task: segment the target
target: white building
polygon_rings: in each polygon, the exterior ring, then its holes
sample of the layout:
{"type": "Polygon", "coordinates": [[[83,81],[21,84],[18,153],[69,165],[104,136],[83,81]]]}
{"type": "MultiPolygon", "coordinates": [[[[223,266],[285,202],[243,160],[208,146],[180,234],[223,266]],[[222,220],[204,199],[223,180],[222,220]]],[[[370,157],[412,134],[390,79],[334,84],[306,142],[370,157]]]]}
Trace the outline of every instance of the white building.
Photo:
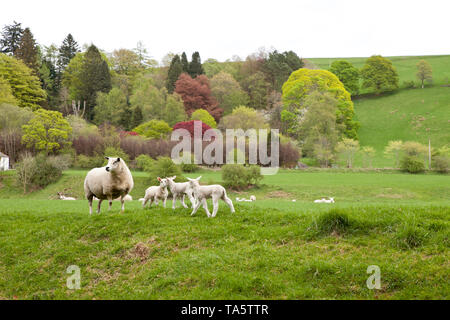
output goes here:
{"type": "Polygon", "coordinates": [[[0,171],[4,171],[9,170],[9,157],[1,152],[0,153],[0,171]]]}

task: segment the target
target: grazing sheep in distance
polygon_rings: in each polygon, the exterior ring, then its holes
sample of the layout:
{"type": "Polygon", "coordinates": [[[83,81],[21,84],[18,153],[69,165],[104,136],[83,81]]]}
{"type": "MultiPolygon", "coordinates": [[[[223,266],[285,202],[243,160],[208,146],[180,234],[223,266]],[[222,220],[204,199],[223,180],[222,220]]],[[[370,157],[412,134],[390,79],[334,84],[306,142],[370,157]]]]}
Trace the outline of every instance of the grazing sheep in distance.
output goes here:
{"type": "Polygon", "coordinates": [[[324,198],[323,198],[319,200],[314,200],[314,203],[335,203],[334,198],[330,198],[329,200],[324,198]]]}
{"type": "Polygon", "coordinates": [[[188,178],[189,182],[188,192],[192,192],[195,198],[196,203],[193,211],[190,215],[194,215],[199,208],[202,203],[208,217],[215,217],[217,213],[218,209],[218,201],[220,197],[230,207],[231,213],[234,213],[235,211],[232,201],[227,196],[226,191],[224,187],[220,185],[216,185],[200,186],[199,181],[201,179],[201,175],[199,178],[193,179],[188,178]],[[213,211],[212,216],[208,209],[206,199],[211,197],[213,202],[213,211]]]}
{"type": "Polygon", "coordinates": [[[60,192],[56,193],[58,194],[60,200],[77,200],[73,197],[67,197],[63,195],[64,194],[60,192]]]}
{"type": "Polygon", "coordinates": [[[176,201],[177,197],[182,194],[181,202],[184,208],[188,208],[188,207],[185,203],[184,199],[187,194],[191,202],[192,208],[193,208],[195,204],[195,200],[192,194],[193,193],[187,193],[189,182],[177,183],[173,181],[176,179],[176,175],[171,177],[167,177],[168,184],[171,194],[172,192],[173,198],[172,209],[175,209],[176,201]]]}
{"type": "Polygon", "coordinates": [[[90,170],[87,175],[84,182],[84,189],[87,200],[88,198],[89,204],[90,214],[92,214],[92,203],[94,196],[99,199],[97,213],[100,213],[101,204],[103,200],[108,199],[109,203],[109,209],[111,209],[112,204],[112,200],[120,197],[121,205],[121,212],[124,212],[124,199],[132,189],[134,185],[133,177],[124,160],[118,157],[105,157],[108,161],[106,166],[90,170]]]}
{"type": "Polygon", "coordinates": [[[256,201],[256,197],[253,195],[251,195],[250,198],[251,201],[256,201]]]}
{"type": "Polygon", "coordinates": [[[166,178],[162,179],[159,177],[156,179],[160,182],[160,186],[152,186],[147,189],[145,193],[144,201],[142,203],[143,209],[148,201],[150,201],[148,206],[151,206],[152,202],[152,197],[156,205],[158,205],[158,201],[159,199],[163,199],[163,207],[166,208],[166,201],[168,196],[168,192],[167,188],[168,182],[166,178]]]}

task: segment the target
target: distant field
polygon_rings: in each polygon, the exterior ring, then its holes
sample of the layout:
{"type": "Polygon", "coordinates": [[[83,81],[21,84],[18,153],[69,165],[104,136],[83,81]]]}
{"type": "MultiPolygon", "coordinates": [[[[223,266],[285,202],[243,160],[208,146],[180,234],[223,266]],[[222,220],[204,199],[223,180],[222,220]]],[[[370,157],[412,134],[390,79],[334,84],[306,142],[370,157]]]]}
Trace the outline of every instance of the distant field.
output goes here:
{"type": "MultiPolygon", "coordinates": [[[[400,81],[400,85],[402,85],[404,81],[408,81],[413,80],[417,82],[416,74],[417,70],[416,65],[421,59],[425,60],[431,64],[433,71],[433,83],[437,85],[450,83],[450,55],[437,55],[435,56],[402,56],[388,57],[393,63],[399,75],[400,81]]],[[[351,62],[355,67],[362,68],[366,61],[367,57],[352,57],[348,58],[307,58],[307,60],[312,61],[319,69],[329,69],[332,62],[336,60],[345,60],[351,62]]]]}
{"type": "MultiPolygon", "coordinates": [[[[384,158],[383,153],[384,148],[390,140],[416,141],[427,144],[429,137],[434,148],[450,144],[450,87],[432,87],[423,89],[405,89],[389,95],[379,97],[359,99],[354,101],[356,118],[362,124],[359,132],[360,144],[374,147],[378,151],[374,166],[379,167],[392,166],[392,160],[384,158]]],[[[357,164],[361,164],[360,160],[357,164]]]]}

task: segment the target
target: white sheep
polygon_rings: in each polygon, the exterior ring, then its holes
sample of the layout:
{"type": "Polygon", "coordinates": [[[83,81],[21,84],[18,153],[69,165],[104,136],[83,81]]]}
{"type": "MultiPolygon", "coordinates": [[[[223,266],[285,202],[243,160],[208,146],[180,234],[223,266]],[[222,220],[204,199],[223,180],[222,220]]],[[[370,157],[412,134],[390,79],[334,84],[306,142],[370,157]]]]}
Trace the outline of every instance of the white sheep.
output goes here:
{"type": "Polygon", "coordinates": [[[322,199],[314,200],[314,203],[335,203],[334,198],[327,199],[323,198],[322,199]]]}
{"type": "Polygon", "coordinates": [[[73,197],[68,197],[64,196],[61,192],[56,193],[58,194],[60,200],[77,200],[73,197]]]}
{"type": "Polygon", "coordinates": [[[168,177],[166,177],[168,183],[169,189],[173,196],[172,209],[175,209],[176,202],[177,196],[182,195],[181,202],[184,208],[188,208],[187,204],[186,206],[184,199],[187,194],[191,202],[191,207],[193,208],[195,204],[195,200],[191,192],[187,193],[189,182],[177,183],[173,181],[176,179],[176,176],[168,177]]]}
{"type": "Polygon", "coordinates": [[[195,179],[188,178],[189,182],[188,188],[187,192],[191,192],[195,198],[196,203],[193,211],[191,215],[195,214],[199,208],[202,203],[208,217],[215,217],[217,213],[218,209],[218,201],[220,197],[229,206],[232,213],[236,212],[235,211],[232,201],[227,196],[226,191],[224,187],[220,185],[216,185],[200,186],[199,181],[201,178],[201,176],[195,179]],[[206,199],[210,197],[212,198],[213,206],[213,211],[212,216],[208,209],[206,199]]]}
{"type": "Polygon", "coordinates": [[[112,205],[112,200],[120,197],[121,205],[121,212],[124,212],[124,199],[132,189],[134,185],[133,177],[124,160],[118,157],[105,157],[108,161],[106,166],[90,170],[87,175],[84,182],[84,189],[87,200],[88,198],[89,204],[90,214],[92,214],[92,204],[94,196],[99,199],[97,213],[100,213],[100,210],[102,201],[107,199],[109,202],[109,211],[112,205]]]}
{"type": "Polygon", "coordinates": [[[163,207],[166,208],[166,202],[168,195],[167,184],[168,186],[168,180],[164,178],[163,180],[159,177],[156,179],[160,182],[160,186],[152,186],[147,189],[145,193],[144,201],[142,203],[143,209],[148,201],[150,201],[149,204],[150,207],[152,203],[152,198],[155,203],[155,205],[158,205],[158,200],[161,199],[163,200],[163,207]]]}
{"type": "Polygon", "coordinates": [[[253,195],[250,196],[250,201],[256,201],[256,197],[253,195]]]}

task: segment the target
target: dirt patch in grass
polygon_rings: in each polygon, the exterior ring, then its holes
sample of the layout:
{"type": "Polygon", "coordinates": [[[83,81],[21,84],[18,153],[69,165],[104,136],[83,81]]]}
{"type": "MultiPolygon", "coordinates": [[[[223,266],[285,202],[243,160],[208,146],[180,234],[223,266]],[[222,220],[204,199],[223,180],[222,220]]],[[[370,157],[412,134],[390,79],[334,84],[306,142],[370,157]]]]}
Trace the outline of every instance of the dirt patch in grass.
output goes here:
{"type": "Polygon", "coordinates": [[[159,247],[159,245],[156,240],[156,236],[151,236],[148,240],[144,242],[140,242],[136,243],[136,245],[128,251],[128,257],[135,258],[139,259],[141,262],[145,262],[148,258],[150,253],[154,247],[159,247]]]}
{"type": "Polygon", "coordinates": [[[395,199],[399,199],[403,198],[403,195],[397,194],[384,194],[382,193],[375,196],[378,198],[384,198],[395,199]]]}
{"type": "Polygon", "coordinates": [[[289,193],[281,190],[278,190],[270,192],[266,195],[269,198],[287,198],[291,199],[293,197],[292,194],[289,193]]]}

